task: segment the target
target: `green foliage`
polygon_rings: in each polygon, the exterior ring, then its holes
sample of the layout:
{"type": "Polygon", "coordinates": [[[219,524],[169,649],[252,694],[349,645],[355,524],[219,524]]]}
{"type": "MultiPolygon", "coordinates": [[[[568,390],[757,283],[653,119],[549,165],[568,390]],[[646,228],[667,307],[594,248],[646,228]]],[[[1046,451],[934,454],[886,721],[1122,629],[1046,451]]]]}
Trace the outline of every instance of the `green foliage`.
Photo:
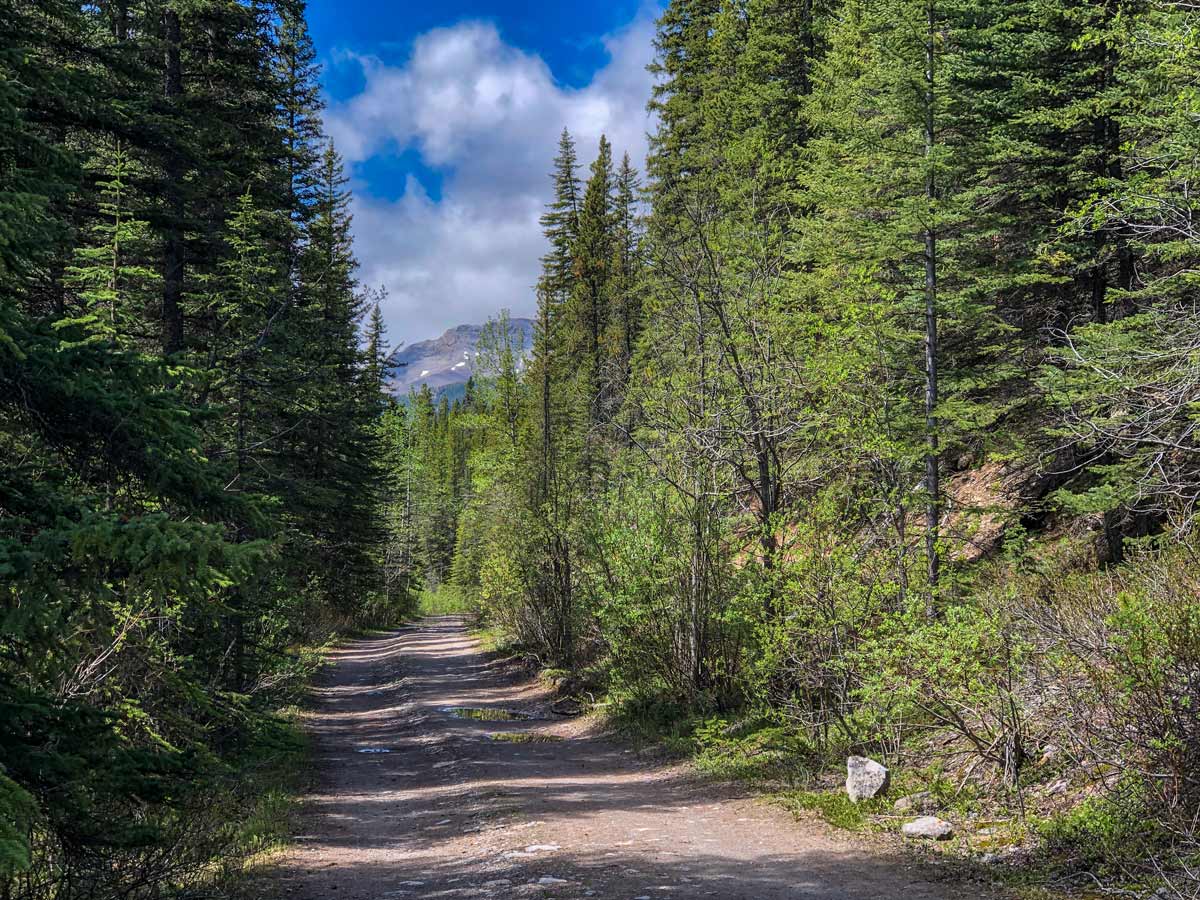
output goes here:
{"type": "Polygon", "coordinates": [[[1103,873],[1120,873],[1124,865],[1145,858],[1162,845],[1164,837],[1153,819],[1126,798],[1122,800],[1101,797],[1087,799],[1072,809],[1037,823],[1036,830],[1043,841],[1047,852],[1066,859],[1071,867],[1086,870],[1098,870],[1103,873]]]}
{"type": "Polygon", "coordinates": [[[818,751],[803,732],[777,717],[762,716],[732,722],[722,718],[710,719],[696,729],[696,763],[703,772],[717,778],[745,780],[775,786],[783,783],[790,786],[809,779],[820,771],[822,761],[818,751]]]}
{"type": "Polygon", "coordinates": [[[284,782],[275,765],[298,769],[295,733],[274,718],[313,670],[313,654],[297,650],[377,611],[381,556],[376,440],[381,388],[360,345],[361,296],[354,275],[347,196],[335,152],[320,153],[319,91],[301,3],[79,4],[18,2],[0,15],[0,367],[0,894],[27,897],[147,897],[196,886],[280,833],[284,782]]]}
{"type": "Polygon", "coordinates": [[[31,864],[31,855],[28,837],[33,828],[36,814],[36,805],[32,796],[18,784],[4,774],[0,774],[0,877],[9,878],[15,873],[27,870],[31,864]]]}
{"type": "MultiPolygon", "coordinates": [[[[673,0],[658,21],[651,109],[656,115],[641,211],[636,176],[603,139],[587,171],[568,132],[556,145],[533,352],[522,370],[502,317],[489,334],[488,362],[462,404],[440,408],[418,394],[389,435],[410,497],[396,535],[413,583],[454,583],[489,623],[577,683],[608,690],[625,728],[692,754],[723,773],[812,773],[863,750],[898,761],[929,754],[941,801],[963,805],[983,796],[1020,811],[1040,776],[1034,753],[1060,745],[1107,778],[1115,765],[1135,771],[1154,816],[1193,836],[1195,746],[1195,560],[1164,538],[1188,536],[1196,519],[1195,273],[1199,241],[1194,226],[1196,11],[1179,4],[994,0],[781,3],[769,0],[673,0]]],[[[862,815],[830,799],[809,799],[840,820],[862,815]]]]}
{"type": "Polygon", "coordinates": [[[1054,635],[1054,644],[1044,657],[1056,681],[1068,686],[1063,692],[1071,718],[1065,724],[1065,739],[1082,757],[1099,761],[1122,759],[1127,786],[1136,787],[1140,802],[1157,804],[1165,820],[1187,831],[1185,822],[1200,799],[1193,774],[1200,754],[1196,725],[1197,696],[1194,673],[1200,662],[1200,623],[1195,602],[1198,573],[1194,548],[1188,543],[1167,551],[1142,551],[1119,572],[1102,575],[1079,575],[1055,585],[1052,605],[1026,613],[1036,625],[1039,636],[1054,635]],[[1087,709],[1087,718],[1075,711],[1087,709]]]}
{"type": "Polygon", "coordinates": [[[429,616],[462,615],[472,612],[473,606],[470,598],[461,590],[450,584],[443,584],[433,591],[426,590],[421,593],[418,602],[417,610],[420,615],[429,616]]]}
{"type": "Polygon", "coordinates": [[[851,801],[844,791],[805,791],[789,792],[781,795],[780,800],[786,808],[819,815],[823,820],[836,827],[850,831],[861,831],[866,829],[870,823],[872,814],[884,813],[890,806],[885,798],[877,798],[857,803],[851,801]]]}
{"type": "Polygon", "coordinates": [[[675,756],[692,755],[697,749],[696,731],[705,721],[686,705],[643,690],[639,695],[622,696],[619,691],[612,694],[615,705],[609,718],[620,734],[640,746],[648,746],[660,748],[675,756]]]}
{"type": "Polygon", "coordinates": [[[971,606],[947,608],[936,621],[926,621],[923,611],[896,614],[883,620],[849,663],[860,673],[856,697],[864,706],[859,713],[868,729],[890,731],[904,722],[921,722],[957,733],[970,743],[974,753],[996,766],[1013,785],[1025,760],[1023,704],[1018,694],[1021,672],[1028,650],[1015,635],[1015,629],[1000,615],[971,606]]]}

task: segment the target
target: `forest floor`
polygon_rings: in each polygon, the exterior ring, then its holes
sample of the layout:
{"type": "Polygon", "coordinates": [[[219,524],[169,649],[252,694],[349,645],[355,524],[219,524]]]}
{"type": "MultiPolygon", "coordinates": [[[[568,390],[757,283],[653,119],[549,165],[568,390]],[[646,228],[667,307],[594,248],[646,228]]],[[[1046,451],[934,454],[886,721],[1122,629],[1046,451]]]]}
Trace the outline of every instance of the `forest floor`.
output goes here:
{"type": "Polygon", "coordinates": [[[800,821],[738,788],[700,779],[685,766],[642,759],[587,724],[551,715],[549,691],[529,674],[484,653],[457,617],[432,617],[411,627],[350,642],[335,652],[315,687],[316,703],[308,723],[314,739],[313,788],[302,803],[294,845],[258,883],[262,892],[295,900],[381,900],[385,898],[598,898],[604,900],[711,897],[726,900],[941,898],[981,897],[980,885],[960,885],[884,844],[837,833],[820,822],[800,821]],[[459,708],[489,709],[488,717],[514,711],[530,718],[473,718],[459,708]]]}

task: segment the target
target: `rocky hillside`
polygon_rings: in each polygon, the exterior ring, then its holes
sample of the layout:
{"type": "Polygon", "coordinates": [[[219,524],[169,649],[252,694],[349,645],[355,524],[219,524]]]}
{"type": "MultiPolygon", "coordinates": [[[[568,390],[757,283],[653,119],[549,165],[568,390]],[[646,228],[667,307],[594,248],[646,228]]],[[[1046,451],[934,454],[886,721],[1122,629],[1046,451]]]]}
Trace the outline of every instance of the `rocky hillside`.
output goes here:
{"type": "MultiPolygon", "coordinates": [[[[388,386],[394,396],[406,396],[411,388],[426,384],[437,394],[451,392],[465,384],[473,373],[478,351],[477,346],[483,329],[483,325],[461,325],[448,330],[438,338],[407,345],[395,351],[389,359],[388,386]]],[[[531,319],[513,318],[509,320],[513,328],[520,333],[522,345],[527,353],[532,346],[533,324],[531,319]]]]}

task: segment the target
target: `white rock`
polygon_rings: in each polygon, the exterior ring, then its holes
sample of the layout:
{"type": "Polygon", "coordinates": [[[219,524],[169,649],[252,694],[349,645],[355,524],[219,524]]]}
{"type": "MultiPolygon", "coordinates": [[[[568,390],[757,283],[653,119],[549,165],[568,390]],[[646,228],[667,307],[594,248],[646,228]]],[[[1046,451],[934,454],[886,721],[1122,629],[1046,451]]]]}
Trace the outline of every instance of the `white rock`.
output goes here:
{"type": "Polygon", "coordinates": [[[855,803],[876,797],[885,791],[889,782],[889,771],[885,766],[869,758],[858,756],[852,756],[847,759],[847,769],[846,790],[851,801],[855,803]]]}
{"type": "Polygon", "coordinates": [[[926,791],[922,791],[909,795],[897,799],[893,805],[893,809],[898,812],[925,811],[932,809],[935,805],[931,793],[926,791]]]}
{"type": "Polygon", "coordinates": [[[923,816],[904,824],[901,828],[902,834],[907,837],[937,840],[945,840],[951,838],[954,830],[951,824],[935,816],[923,816]]]}

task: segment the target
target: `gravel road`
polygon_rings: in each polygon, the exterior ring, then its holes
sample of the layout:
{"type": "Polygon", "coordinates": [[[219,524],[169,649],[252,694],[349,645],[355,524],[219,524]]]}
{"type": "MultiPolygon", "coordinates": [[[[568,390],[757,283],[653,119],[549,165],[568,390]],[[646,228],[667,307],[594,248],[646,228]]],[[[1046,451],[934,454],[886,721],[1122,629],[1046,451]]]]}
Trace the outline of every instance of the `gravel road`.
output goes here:
{"type": "Polygon", "coordinates": [[[781,810],[692,776],[685,767],[646,762],[614,743],[553,715],[541,686],[482,653],[458,618],[429,618],[412,627],[347,644],[335,653],[317,686],[317,707],[309,723],[315,739],[314,788],[305,800],[295,847],[269,874],[271,894],[304,900],[381,900],[385,898],[537,898],[781,900],[785,898],[947,900],[980,896],[979,889],[925,880],[929,870],[811,822],[798,822],[781,810]]]}

